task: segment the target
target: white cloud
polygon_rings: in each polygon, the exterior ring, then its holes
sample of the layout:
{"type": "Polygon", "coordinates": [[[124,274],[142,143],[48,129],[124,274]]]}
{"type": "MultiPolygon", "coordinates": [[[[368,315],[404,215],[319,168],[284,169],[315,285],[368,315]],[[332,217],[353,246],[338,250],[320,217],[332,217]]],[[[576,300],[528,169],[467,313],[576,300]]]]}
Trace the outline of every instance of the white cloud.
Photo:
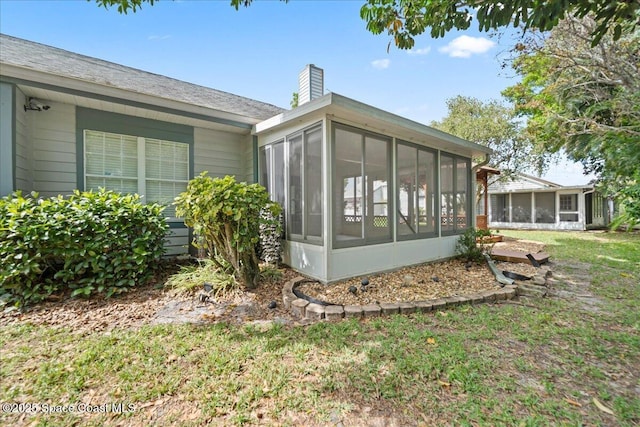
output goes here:
{"type": "Polygon", "coordinates": [[[447,54],[451,57],[467,58],[474,54],[481,54],[486,52],[492,48],[496,43],[484,37],[472,37],[463,35],[456,38],[444,47],[439,48],[440,52],[447,54]]]}
{"type": "Polygon", "coordinates": [[[171,35],[151,35],[147,37],[148,40],[153,41],[160,40],[164,40],[168,39],[172,37],[171,35]]]}
{"type": "Polygon", "coordinates": [[[427,48],[412,49],[406,52],[410,55],[426,55],[431,52],[431,47],[425,47],[427,48]]]}
{"type": "Polygon", "coordinates": [[[391,60],[387,59],[379,59],[371,62],[371,64],[374,68],[379,69],[386,69],[390,66],[391,60]]]}

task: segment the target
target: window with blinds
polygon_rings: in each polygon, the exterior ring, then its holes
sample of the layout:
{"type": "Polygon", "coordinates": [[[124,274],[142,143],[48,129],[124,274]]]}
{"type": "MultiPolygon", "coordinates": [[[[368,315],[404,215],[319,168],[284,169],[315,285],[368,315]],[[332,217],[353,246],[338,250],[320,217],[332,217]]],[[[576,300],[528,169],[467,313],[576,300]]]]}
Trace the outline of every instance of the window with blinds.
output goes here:
{"type": "Polygon", "coordinates": [[[137,193],[143,195],[146,202],[166,205],[165,216],[175,217],[175,209],[171,204],[176,196],[186,190],[189,177],[189,144],[183,143],[89,130],[84,131],[85,172],[85,189],[104,188],[124,193],[137,193]]]}

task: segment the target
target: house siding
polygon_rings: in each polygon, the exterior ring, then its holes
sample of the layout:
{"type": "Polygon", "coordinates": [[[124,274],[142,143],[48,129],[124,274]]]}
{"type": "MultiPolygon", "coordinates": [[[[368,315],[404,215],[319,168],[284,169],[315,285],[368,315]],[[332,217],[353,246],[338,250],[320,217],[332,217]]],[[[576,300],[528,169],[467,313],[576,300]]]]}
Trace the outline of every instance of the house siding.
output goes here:
{"type": "Polygon", "coordinates": [[[15,126],[14,122],[15,108],[15,86],[0,81],[0,197],[9,194],[14,190],[15,183],[14,180],[14,160],[15,138],[15,126]]]}
{"type": "Polygon", "coordinates": [[[223,177],[227,175],[235,176],[238,181],[242,181],[246,180],[246,173],[245,160],[246,150],[245,148],[247,136],[241,135],[207,129],[194,128],[194,177],[207,170],[211,177],[223,177]]]}
{"type": "MultiPolygon", "coordinates": [[[[244,142],[244,154],[243,158],[244,162],[244,167],[245,175],[244,179],[249,183],[253,183],[257,182],[257,165],[254,161],[255,152],[253,138],[252,136],[247,136],[244,142]]],[[[255,160],[257,161],[257,156],[255,160]]]]}
{"type": "MultiPolygon", "coordinates": [[[[33,190],[39,192],[41,197],[52,197],[60,194],[67,195],[72,193],[77,187],[76,170],[77,166],[76,159],[76,135],[75,106],[66,104],[50,103],[51,108],[47,111],[35,112],[33,116],[28,118],[31,129],[31,138],[33,157],[33,190]]],[[[25,143],[25,148],[28,148],[28,143],[25,143]]]]}
{"type": "MultiPolygon", "coordinates": [[[[30,117],[24,109],[24,105],[26,101],[26,96],[18,89],[16,89],[15,110],[16,114],[15,121],[16,148],[15,159],[15,190],[20,190],[25,194],[33,191],[34,175],[34,171],[33,148],[31,139],[29,136],[29,127],[30,117]]],[[[40,112],[33,112],[31,113],[36,115],[40,112]]]]}

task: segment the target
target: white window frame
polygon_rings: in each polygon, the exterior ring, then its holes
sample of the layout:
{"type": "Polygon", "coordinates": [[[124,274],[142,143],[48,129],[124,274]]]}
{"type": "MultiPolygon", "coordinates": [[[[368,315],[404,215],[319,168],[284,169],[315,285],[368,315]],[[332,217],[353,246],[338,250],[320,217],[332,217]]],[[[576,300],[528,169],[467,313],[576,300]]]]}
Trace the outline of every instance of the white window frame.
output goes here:
{"type": "Polygon", "coordinates": [[[558,218],[559,222],[563,222],[574,223],[581,221],[580,208],[580,194],[575,192],[571,193],[562,193],[558,194],[558,218]],[[561,202],[563,196],[575,197],[576,205],[574,210],[564,210],[561,202]],[[563,220],[562,217],[563,214],[574,214],[576,219],[575,221],[569,220],[563,220]]]}
{"type": "MultiPolygon", "coordinates": [[[[147,203],[146,190],[147,181],[159,181],[188,184],[190,173],[190,152],[188,143],[157,139],[159,138],[148,138],[112,132],[100,131],[89,129],[84,129],[83,134],[83,148],[84,162],[83,181],[85,190],[90,188],[87,185],[87,178],[92,177],[106,179],[120,178],[121,179],[137,179],[137,194],[142,196],[142,203],[147,203]],[[125,137],[136,138],[137,146],[137,177],[91,174],[87,173],[87,132],[100,133],[104,135],[115,135],[119,137],[125,137]],[[173,179],[151,178],[146,176],[146,139],[175,144],[181,144],[186,146],[186,154],[187,180],[173,179]]],[[[166,219],[172,222],[181,221],[178,217],[173,216],[166,219]]]]}

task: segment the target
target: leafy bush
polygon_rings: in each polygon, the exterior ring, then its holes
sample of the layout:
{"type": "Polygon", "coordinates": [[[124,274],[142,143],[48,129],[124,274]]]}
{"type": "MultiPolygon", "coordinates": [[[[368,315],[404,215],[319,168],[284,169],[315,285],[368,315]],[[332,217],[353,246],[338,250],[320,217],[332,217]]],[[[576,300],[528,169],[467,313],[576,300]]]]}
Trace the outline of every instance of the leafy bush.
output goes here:
{"type": "Polygon", "coordinates": [[[456,254],[467,261],[478,262],[484,260],[484,254],[490,252],[490,250],[493,245],[488,243],[483,238],[492,236],[489,230],[485,230],[472,228],[468,228],[465,233],[461,235],[456,243],[456,254]]]}
{"type": "Polygon", "coordinates": [[[248,288],[256,288],[260,273],[256,249],[260,239],[260,224],[270,220],[260,215],[263,209],[270,209],[273,218],[277,218],[281,211],[279,205],[270,202],[268,193],[265,188],[257,184],[237,183],[233,177],[211,178],[204,172],[189,182],[187,190],[178,196],[175,201],[177,215],[183,217],[186,225],[193,228],[200,240],[194,240],[195,247],[204,246],[210,258],[222,268],[227,267],[217,259],[216,254],[222,257],[232,268],[237,280],[248,288]]]}
{"type": "Polygon", "coordinates": [[[628,231],[632,231],[636,226],[640,225],[640,173],[636,173],[637,177],[635,180],[630,180],[625,187],[621,189],[617,195],[620,211],[610,225],[612,230],[616,230],[625,227],[628,231]]]}
{"type": "Polygon", "coordinates": [[[164,208],[156,204],[143,205],[137,195],[123,195],[110,191],[101,190],[97,192],[76,192],[68,198],[60,196],[41,200],[36,193],[26,199],[20,192],[0,199],[0,293],[6,299],[19,305],[40,301],[55,292],[71,290],[73,296],[88,296],[94,293],[104,293],[108,297],[125,291],[137,284],[145,282],[153,275],[157,261],[164,252],[164,241],[167,225],[161,214],[164,208]]]}

